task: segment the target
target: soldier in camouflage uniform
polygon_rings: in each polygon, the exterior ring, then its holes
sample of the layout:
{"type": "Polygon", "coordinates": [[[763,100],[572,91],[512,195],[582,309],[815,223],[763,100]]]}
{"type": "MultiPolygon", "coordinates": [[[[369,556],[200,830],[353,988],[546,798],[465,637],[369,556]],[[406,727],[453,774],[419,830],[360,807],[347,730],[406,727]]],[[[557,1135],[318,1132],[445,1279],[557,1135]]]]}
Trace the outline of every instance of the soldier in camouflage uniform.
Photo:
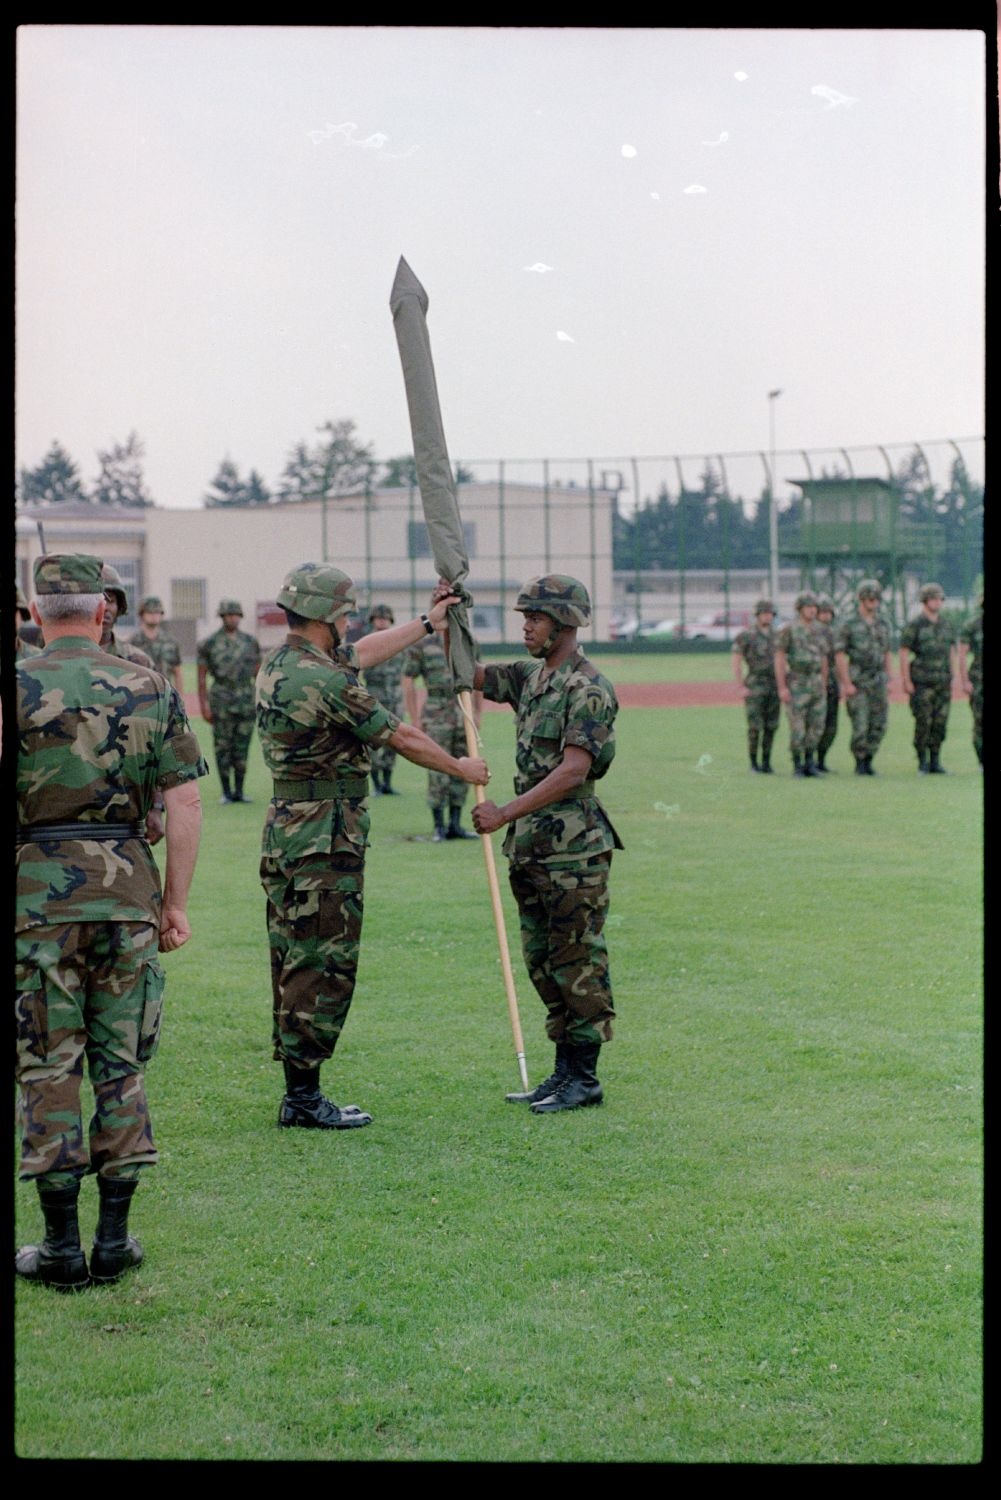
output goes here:
{"type": "Polygon", "coordinates": [[[273,1056],[284,1065],[286,1090],[277,1121],[282,1126],[345,1130],[369,1124],[372,1116],[352,1105],[338,1106],[320,1093],[320,1067],[333,1053],[352,1000],[361,938],[365,852],[369,822],[367,802],[370,747],[387,743],[414,763],[484,785],[489,775],[482,759],[451,757],[415,726],[402,723],[362,686],[358,676],[441,626],[452,595],[434,601],[429,616],[367,635],[351,647],[343,643],[347,617],[355,607],[354,587],[347,575],[326,563],[306,563],[288,573],[277,598],[290,624],[286,642],[267,655],[257,681],[257,722],[265,762],[273,780],[273,793],[263,830],[260,876],[266,894],[273,1002],[273,1056]]]}
{"type": "Polygon", "coordinates": [[[855,774],[874,776],[872,760],[885,734],[888,715],[888,698],[892,669],[889,626],[879,614],[883,588],[877,579],[863,579],[856,588],[857,611],[843,619],[835,630],[835,655],[840,692],[852,723],[851,749],[855,760],[855,774]]]}
{"type": "MultiPolygon", "coordinates": [[[[106,562],[102,566],[102,581],[104,588],[105,610],[100,646],[103,651],[127,661],[150,668],[155,668],[154,662],[145,651],[136,646],[118,641],[114,628],[117,619],[128,611],[127,595],[120,576],[115,568],[106,562]]],[[[158,789],[153,804],[146,817],[145,836],[148,843],[154,847],[164,836],[164,804],[162,794],[158,789]]]]}
{"type": "Polygon", "coordinates": [[[823,730],[817,747],[816,770],[826,774],[831,769],[826,766],[826,756],[836,738],[839,697],[839,689],[836,669],[834,624],[835,610],[833,601],[828,595],[819,595],[818,600],[817,625],[824,638],[824,647],[827,664],[826,699],[826,716],[823,730]]]}
{"type": "Polygon", "coordinates": [[[223,599],[217,609],[223,626],[197,646],[198,692],[202,717],[212,727],[215,757],[223,791],[222,804],[250,802],[244,791],[248,751],[255,721],[254,684],[261,661],[260,645],[255,638],[239,629],[239,622],[243,615],[242,607],[237,600],[223,599]],[[206,681],[211,675],[212,683],[209,688],[206,681]]]}
{"type": "Polygon", "coordinates": [[[510,862],[510,881],[519,912],[524,957],[530,977],[547,1010],[546,1031],[555,1046],[554,1073],[532,1091],[506,1096],[512,1102],[528,1102],[537,1114],[599,1104],[604,1095],[595,1070],[602,1043],[611,1041],[614,1011],[604,927],[609,902],[608,885],[613,850],[623,846],[594,791],[614,759],[617,700],[612,686],[587,660],[577,642],[577,629],[590,622],[590,601],[584,584],[566,575],[546,575],[527,582],[514,607],[524,615],[523,635],[531,660],[476,667],[474,685],[488,700],[511,704],[517,715],[515,798],[501,807],[486,800],[473,809],[473,822],[481,835],[509,825],[503,848],[510,862]]]}
{"type": "Polygon", "coordinates": [[[938,583],[927,583],[921,587],[918,595],[922,608],[908,623],[901,634],[899,655],[903,691],[908,695],[914,722],[914,747],[918,757],[918,773],[945,774],[939,758],[941,745],[945,738],[951,698],[953,676],[958,670],[958,653],[955,627],[940,613],[946,595],[938,583]]]}
{"type": "Polygon", "coordinates": [[[150,595],[143,598],[138,609],[140,626],[129,638],[127,644],[142,649],[151,658],[154,668],[169,680],[183,699],[184,690],[181,663],[182,659],[180,647],[176,639],[162,628],[164,609],[163,602],[159,597],[150,595]]]}
{"type": "MultiPolygon", "coordinates": [[[[430,737],[453,757],[461,755],[466,747],[464,720],[445,653],[436,637],[431,637],[407,651],[403,666],[405,700],[411,720],[417,722],[416,680],[423,677],[426,689],[426,696],[419,715],[421,727],[430,737]]],[[[461,826],[461,810],[467,796],[467,785],[462,781],[433,771],[429,773],[427,800],[433,816],[433,840],[472,839],[477,836],[461,826]]],[[[478,725],[481,702],[479,695],[473,694],[474,719],[478,725]]]]}
{"type": "Polygon", "coordinates": [[[164,977],[156,952],[177,950],[191,936],[185,908],[197,852],[200,811],[197,778],[207,772],[177,693],[152,669],[108,655],[99,648],[104,606],[100,560],[87,555],[44,556],[36,561],[34,617],[44,628],[45,649],[17,665],[16,1057],[22,1142],[20,1176],[36,1180],[46,1228],[44,1242],[18,1250],[14,1269],[20,1277],[67,1290],[114,1280],[143,1259],[139,1243],[127,1233],[129,1207],[140,1169],[157,1161],[142,1075],[158,1041],[164,977]],[[88,1172],[98,1173],[99,1217],[90,1266],[80,1244],[78,1213],[81,1178],[88,1172]],[[167,859],[164,885],[140,828],[159,789],[167,805],[167,859]],[[88,1133],[84,1129],[80,1093],[85,1058],[96,1102],[88,1133]]]}
{"type": "Polygon", "coordinates": [[[961,628],[959,646],[959,672],[962,691],[970,697],[973,720],[973,743],[979,763],[983,766],[983,592],[977,598],[977,612],[961,628]],[[968,654],[972,656],[972,664],[967,668],[968,654]]]}
{"type": "Polygon", "coordinates": [[[773,628],[775,610],[773,600],[762,598],[754,606],[755,628],[740,631],[733,641],[733,665],[735,681],[745,690],[748,742],[751,771],[771,774],[771,748],[780,717],[780,705],[774,667],[776,634],[773,628]],[[742,672],[742,662],[746,667],[746,678],[742,672]],[[758,762],[759,742],[761,757],[760,766],[758,762]]]}
{"type": "Polygon", "coordinates": [[[794,601],[798,619],[780,630],[776,644],[775,669],[780,699],[787,705],[790,725],[790,745],[796,777],[816,777],[815,753],[824,728],[827,696],[825,640],[816,625],[817,597],[812,591],[802,591],[794,601]]]}
{"type": "MultiPolygon", "coordinates": [[[[403,675],[404,659],[401,653],[367,669],[364,675],[365,686],[372,695],[401,721],[404,715],[403,675]]],[[[371,756],[371,777],[373,790],[377,794],[398,795],[390,783],[397,753],[389,743],[372,748],[371,756]]],[[[369,611],[368,620],[371,631],[383,630],[394,624],[394,613],[388,604],[377,604],[369,611]]]]}

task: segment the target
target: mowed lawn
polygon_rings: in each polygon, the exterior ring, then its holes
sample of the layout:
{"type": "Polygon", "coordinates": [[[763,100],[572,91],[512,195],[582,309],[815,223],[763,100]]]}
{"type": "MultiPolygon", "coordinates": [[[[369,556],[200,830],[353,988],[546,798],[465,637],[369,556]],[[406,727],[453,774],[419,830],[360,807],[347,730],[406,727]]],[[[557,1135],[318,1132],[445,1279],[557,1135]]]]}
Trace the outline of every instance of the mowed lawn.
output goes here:
{"type": "MultiPolygon", "coordinates": [[[[354,1009],[325,1082],[334,1098],[371,1109],[375,1124],[355,1133],[278,1131],[281,1068],[270,1059],[268,964],[256,854],[268,787],[255,740],[249,806],[219,807],[216,777],[202,782],[206,815],[188,948],[170,958],[164,1038],[147,1078],[162,1164],[144,1176],[132,1216],[147,1262],[116,1287],[65,1298],[26,1284],[16,1287],[16,1450],[22,1457],[703,1463],[976,1463],[981,1453],[982,778],[970,744],[968,707],[954,704],[943,777],[917,777],[906,708],[895,705],[875,779],[853,777],[843,722],[826,780],[792,780],[782,726],[772,778],[748,773],[739,708],[622,711],[617,759],[602,794],[627,849],[615,857],[609,934],[619,1024],[601,1060],[604,1106],[545,1118],[503,1101],[518,1080],[479,842],[431,844],[422,771],[398,762],[399,797],[374,799],[363,953],[354,1009]]],[[[532,1079],[550,1071],[539,1003],[525,979],[498,836],[494,839],[532,1079]]],[[[491,713],[482,727],[499,800],[511,782],[513,718],[491,713]]],[[[17,1185],[18,1244],[41,1231],[34,1187],[17,1185]]],[[[83,1221],[90,1240],[96,1192],[87,1181],[83,1221]]]]}

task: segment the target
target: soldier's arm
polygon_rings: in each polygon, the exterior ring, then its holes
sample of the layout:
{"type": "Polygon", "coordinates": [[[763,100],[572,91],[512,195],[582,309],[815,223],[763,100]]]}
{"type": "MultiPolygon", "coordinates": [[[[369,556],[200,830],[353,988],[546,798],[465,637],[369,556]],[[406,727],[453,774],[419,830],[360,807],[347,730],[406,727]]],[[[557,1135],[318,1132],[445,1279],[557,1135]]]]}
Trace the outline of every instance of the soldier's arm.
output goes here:
{"type": "Polygon", "coordinates": [[[555,802],[563,800],[584,783],[590,774],[593,758],[589,752],[580,747],[569,745],[565,747],[562,761],[537,785],[501,807],[489,801],[482,802],[473,809],[472,820],[478,832],[482,834],[492,833],[504,825],[555,802]]]}
{"type": "Polygon", "coordinates": [[[177,664],[171,668],[170,675],[173,685],[178,693],[183,698],[184,690],[182,668],[180,664],[177,664]]]}
{"type": "MultiPolygon", "coordinates": [[[[910,675],[910,663],[911,653],[906,646],[901,645],[899,652],[901,686],[904,693],[910,696],[914,690],[910,675]]],[[[890,656],[887,652],[887,660],[890,661],[890,656]]]]}
{"type": "Polygon", "coordinates": [[[837,676],[841,694],[843,700],[854,695],[856,689],[850,678],[847,653],[843,650],[838,650],[835,654],[837,676]]]}
{"type": "Polygon", "coordinates": [[[427,769],[441,772],[476,785],[485,785],[489,779],[489,771],[483,759],[472,757],[453,757],[416,725],[400,723],[387,742],[408,760],[427,769]]]}
{"type": "Polygon", "coordinates": [[[961,639],[959,643],[957,661],[960,690],[968,695],[972,692],[972,686],[968,673],[968,647],[966,641],[961,639]]]}
{"type": "Polygon", "coordinates": [[[746,684],[742,668],[743,664],[743,659],[740,646],[735,643],[732,652],[733,677],[737,685],[742,687],[746,684]]]}
{"type": "Polygon", "coordinates": [[[184,945],[192,935],[186,909],[197,858],[201,824],[201,806],[199,790],[196,781],[187,781],[163,791],[166,819],[166,865],[160,926],[159,949],[165,952],[174,951],[184,945]]]}
{"type": "MultiPolygon", "coordinates": [[[[384,630],[374,630],[354,644],[362,668],[379,664],[409,647],[423,641],[427,633],[422,617],[411,621],[392,626],[384,630]]],[[[436,631],[441,630],[449,604],[459,603],[458,596],[449,594],[437,600],[429,609],[427,618],[436,631]]]]}
{"type": "Polygon", "coordinates": [[[780,698],[785,702],[789,701],[789,690],[787,684],[787,658],[784,650],[777,648],[774,657],[776,681],[780,698]]]}
{"type": "Polygon", "coordinates": [[[212,716],[208,701],[207,682],[207,669],[204,663],[199,660],[197,668],[197,683],[200,711],[205,722],[211,724],[212,716]]]}

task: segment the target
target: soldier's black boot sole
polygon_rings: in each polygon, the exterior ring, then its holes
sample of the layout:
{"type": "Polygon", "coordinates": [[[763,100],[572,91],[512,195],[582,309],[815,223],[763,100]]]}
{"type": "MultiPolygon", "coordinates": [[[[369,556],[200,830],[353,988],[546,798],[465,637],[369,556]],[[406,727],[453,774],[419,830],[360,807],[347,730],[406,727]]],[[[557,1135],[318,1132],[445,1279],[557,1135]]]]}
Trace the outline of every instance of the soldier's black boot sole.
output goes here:
{"type": "Polygon", "coordinates": [[[277,1124],[282,1128],[303,1128],[333,1130],[360,1128],[371,1124],[373,1117],[356,1106],[337,1106],[323,1096],[318,1094],[316,1101],[291,1100],[287,1095],[281,1103],[277,1124]]]}

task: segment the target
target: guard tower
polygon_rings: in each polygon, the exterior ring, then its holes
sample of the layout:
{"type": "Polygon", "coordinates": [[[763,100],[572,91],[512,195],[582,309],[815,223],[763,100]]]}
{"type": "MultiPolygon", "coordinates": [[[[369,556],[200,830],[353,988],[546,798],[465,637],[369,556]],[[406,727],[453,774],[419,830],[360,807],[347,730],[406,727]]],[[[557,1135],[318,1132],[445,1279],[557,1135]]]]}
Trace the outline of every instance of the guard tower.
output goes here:
{"type": "Polygon", "coordinates": [[[802,490],[803,512],[799,543],[780,548],[780,555],[798,564],[803,585],[829,593],[839,607],[851,596],[861,577],[874,576],[883,584],[888,616],[895,628],[905,619],[904,568],[909,561],[927,557],[934,542],[930,525],[912,522],[900,515],[900,492],[897,486],[879,477],[821,478],[789,480],[802,490]]]}

